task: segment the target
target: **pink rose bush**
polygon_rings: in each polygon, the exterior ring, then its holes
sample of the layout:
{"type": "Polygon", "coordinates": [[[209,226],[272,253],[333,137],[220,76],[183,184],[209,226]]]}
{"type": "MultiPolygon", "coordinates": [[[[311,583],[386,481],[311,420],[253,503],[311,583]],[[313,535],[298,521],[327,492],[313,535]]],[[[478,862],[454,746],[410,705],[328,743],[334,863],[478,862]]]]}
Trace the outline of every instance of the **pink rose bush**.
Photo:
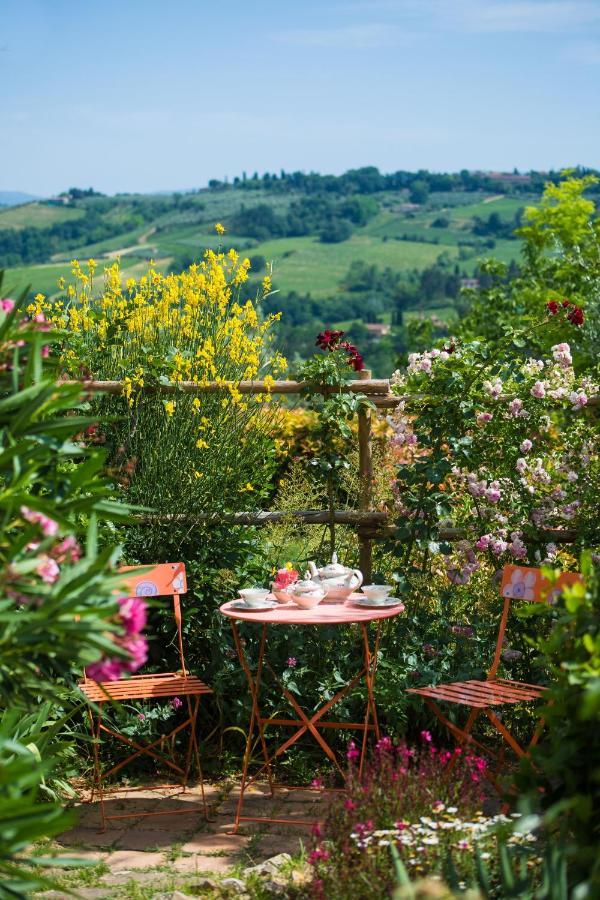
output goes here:
{"type": "MultiPolygon", "coordinates": [[[[396,411],[387,418],[391,428],[391,445],[403,447],[404,454],[392,489],[398,528],[405,537],[398,556],[426,552],[430,560],[440,550],[434,536],[440,525],[465,530],[466,539],[443,547],[446,575],[453,585],[467,585],[485,559],[496,569],[509,562],[537,565],[556,556],[552,532],[575,527],[592,545],[600,543],[595,507],[600,489],[600,438],[595,420],[576,413],[585,410],[591,396],[596,396],[600,389],[591,376],[576,376],[570,344],[560,339],[543,358],[521,358],[512,343],[491,355],[478,344],[455,345],[453,354],[436,351],[410,354],[406,371],[393,374],[392,385],[400,400],[396,411]]],[[[574,324],[561,322],[554,323],[563,328],[574,324]]]]}

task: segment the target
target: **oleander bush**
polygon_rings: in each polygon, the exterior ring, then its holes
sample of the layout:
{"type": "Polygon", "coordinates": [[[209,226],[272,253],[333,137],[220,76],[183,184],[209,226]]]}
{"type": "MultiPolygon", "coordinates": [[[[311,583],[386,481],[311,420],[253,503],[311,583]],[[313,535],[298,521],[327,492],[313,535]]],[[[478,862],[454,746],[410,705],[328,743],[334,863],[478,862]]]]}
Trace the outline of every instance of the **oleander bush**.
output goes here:
{"type": "Polygon", "coordinates": [[[73,718],[83,705],[76,685],[84,666],[111,659],[127,670],[134,665],[114,592],[120,581],[113,571],[119,550],[109,547],[97,552],[97,523],[125,520],[128,511],[114,500],[102,471],[105,464],[103,452],[85,447],[75,436],[93,421],[83,413],[80,389],[58,385],[46,359],[49,346],[57,339],[43,318],[24,318],[18,301],[0,299],[0,513],[3,528],[0,537],[0,895],[22,898],[44,882],[38,875],[43,860],[37,859],[34,868],[27,858],[27,848],[34,840],[62,831],[72,818],[63,812],[60,798],[71,792],[64,776],[72,768],[74,747],[73,718]]]}

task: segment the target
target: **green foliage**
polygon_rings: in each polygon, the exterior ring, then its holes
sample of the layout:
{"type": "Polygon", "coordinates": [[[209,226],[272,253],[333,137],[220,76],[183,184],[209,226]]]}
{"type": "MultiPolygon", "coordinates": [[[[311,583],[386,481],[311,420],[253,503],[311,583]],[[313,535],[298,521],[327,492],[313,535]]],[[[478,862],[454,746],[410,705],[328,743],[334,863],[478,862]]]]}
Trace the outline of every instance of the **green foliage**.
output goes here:
{"type": "Polygon", "coordinates": [[[112,500],[109,486],[101,474],[104,461],[102,452],[85,449],[73,436],[92,422],[83,412],[80,391],[58,383],[44,372],[42,351],[57,338],[41,323],[23,321],[18,302],[12,311],[5,300],[0,318],[0,516],[3,525],[0,546],[0,896],[24,897],[43,882],[28,866],[22,851],[35,839],[62,831],[70,822],[55,799],[64,786],[52,776],[53,767],[69,753],[68,720],[79,707],[75,686],[82,666],[116,650],[110,636],[116,632],[114,590],[120,579],[111,570],[117,554],[108,547],[101,555],[96,553],[97,521],[126,519],[126,510],[112,500]],[[78,538],[87,533],[86,553],[81,559],[78,538]],[[39,792],[54,798],[53,802],[39,803],[39,792]]]}
{"type": "MultiPolygon", "coordinates": [[[[521,616],[532,617],[538,624],[531,642],[553,677],[543,712],[547,725],[545,738],[532,754],[533,765],[525,762],[517,779],[518,788],[526,793],[521,806],[541,811],[549,827],[562,832],[570,858],[570,883],[578,886],[578,897],[596,897],[600,889],[600,863],[597,852],[600,835],[600,659],[600,580],[592,565],[591,553],[583,555],[581,569],[588,586],[575,585],[564,590],[556,605],[550,608],[535,604],[521,612],[521,616]],[[540,628],[540,621],[551,619],[551,629],[540,628]]],[[[546,573],[551,579],[556,574],[550,570],[546,573]]]]}

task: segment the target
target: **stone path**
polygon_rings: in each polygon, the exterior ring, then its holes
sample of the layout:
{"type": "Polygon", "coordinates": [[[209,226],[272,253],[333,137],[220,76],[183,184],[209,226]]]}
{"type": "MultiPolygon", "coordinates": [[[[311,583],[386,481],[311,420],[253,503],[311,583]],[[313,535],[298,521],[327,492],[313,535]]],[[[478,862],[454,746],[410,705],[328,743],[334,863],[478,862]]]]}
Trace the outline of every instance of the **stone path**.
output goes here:
{"type": "MultiPolygon", "coordinates": [[[[173,792],[132,791],[115,794],[105,804],[107,812],[115,814],[172,810],[172,814],[111,821],[105,833],[100,832],[100,811],[97,802],[78,805],[79,818],[76,826],[56,839],[54,850],[58,855],[84,859],[94,865],[95,880],[83,871],[66,874],[62,882],[84,897],[136,897],[169,896],[173,890],[190,888],[195,895],[214,895],[213,884],[282,853],[301,859],[304,850],[310,850],[310,827],[245,822],[236,835],[231,833],[238,796],[237,786],[230,782],[204,785],[209,811],[209,822],[199,813],[180,814],[187,808],[199,805],[200,791],[196,786],[184,794],[173,796],[173,792]],[[138,885],[140,893],[132,892],[131,883],[138,885]]],[[[298,791],[279,792],[273,800],[266,786],[258,785],[247,789],[244,811],[246,815],[270,815],[312,820],[317,819],[320,796],[314,792],[298,791]]],[[[44,892],[47,897],[67,897],[61,891],[44,892]]]]}

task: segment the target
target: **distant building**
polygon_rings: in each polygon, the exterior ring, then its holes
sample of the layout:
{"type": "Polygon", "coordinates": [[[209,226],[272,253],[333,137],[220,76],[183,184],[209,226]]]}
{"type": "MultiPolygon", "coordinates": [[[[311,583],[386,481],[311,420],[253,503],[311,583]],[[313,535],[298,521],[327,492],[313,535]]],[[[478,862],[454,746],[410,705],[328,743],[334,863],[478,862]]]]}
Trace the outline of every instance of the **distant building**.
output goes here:
{"type": "Polygon", "coordinates": [[[531,181],[531,175],[526,174],[495,172],[487,173],[487,177],[492,180],[504,183],[515,184],[529,184],[531,181]]]}
{"type": "Polygon", "coordinates": [[[374,338],[379,339],[391,333],[391,325],[384,323],[366,323],[365,327],[368,333],[374,337],[374,338]]]}
{"type": "Polygon", "coordinates": [[[477,290],[480,286],[479,279],[475,278],[460,278],[460,285],[461,289],[477,290]]]}

